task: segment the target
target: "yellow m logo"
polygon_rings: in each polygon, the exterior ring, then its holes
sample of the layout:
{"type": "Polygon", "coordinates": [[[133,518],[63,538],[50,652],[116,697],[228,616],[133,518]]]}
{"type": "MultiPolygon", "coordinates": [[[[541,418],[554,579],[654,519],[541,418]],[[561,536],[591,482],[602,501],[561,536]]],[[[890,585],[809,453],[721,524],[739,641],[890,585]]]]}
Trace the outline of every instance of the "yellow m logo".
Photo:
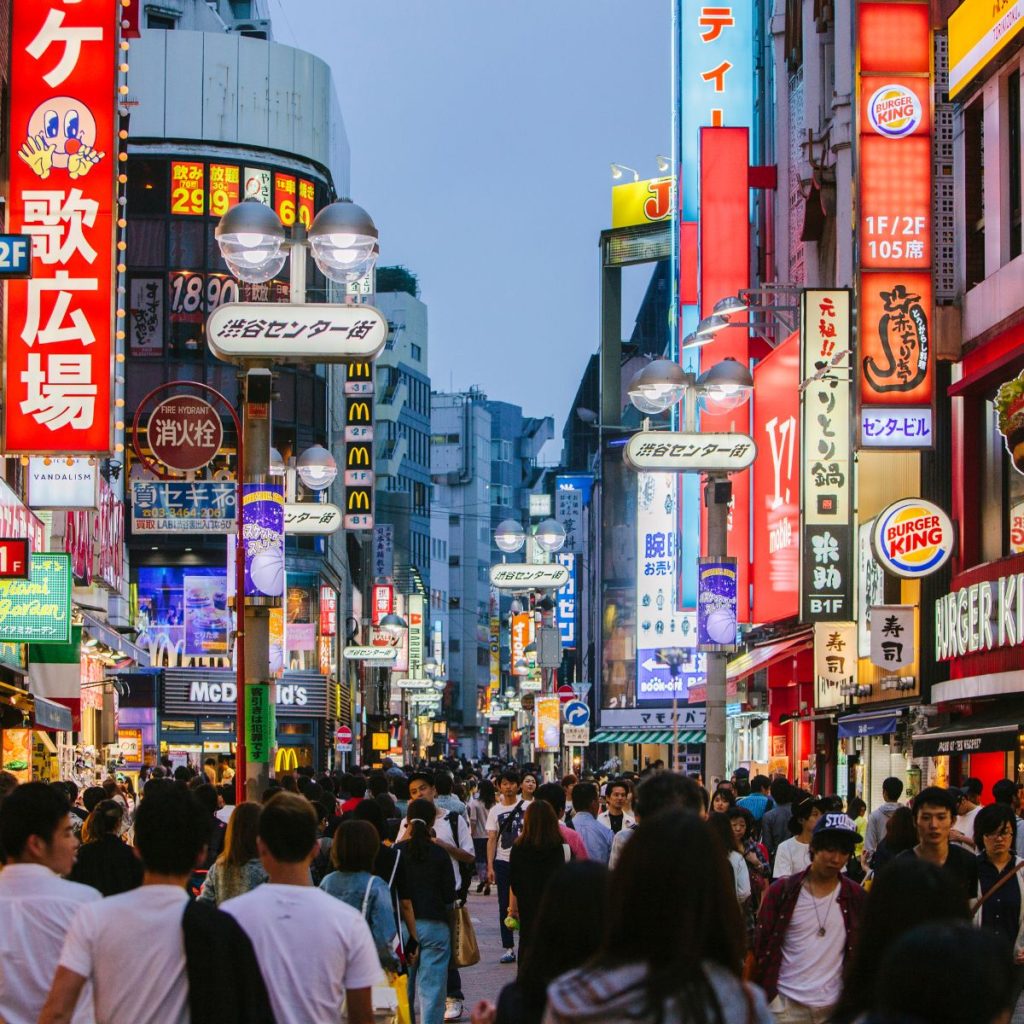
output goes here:
{"type": "Polygon", "coordinates": [[[369,511],[370,507],[370,497],[368,492],[364,490],[350,491],[348,495],[348,511],[362,510],[369,511]]]}
{"type": "Polygon", "coordinates": [[[371,379],[372,371],[372,364],[368,362],[348,363],[348,370],[347,379],[352,380],[362,379],[367,380],[371,379]]]}
{"type": "Polygon", "coordinates": [[[350,467],[354,465],[363,465],[369,467],[371,461],[369,448],[365,445],[358,445],[350,448],[348,452],[347,464],[350,467]]]}
{"type": "Polygon", "coordinates": [[[349,404],[348,409],[347,422],[350,424],[360,422],[370,423],[371,419],[370,407],[368,401],[356,401],[349,404]]]}

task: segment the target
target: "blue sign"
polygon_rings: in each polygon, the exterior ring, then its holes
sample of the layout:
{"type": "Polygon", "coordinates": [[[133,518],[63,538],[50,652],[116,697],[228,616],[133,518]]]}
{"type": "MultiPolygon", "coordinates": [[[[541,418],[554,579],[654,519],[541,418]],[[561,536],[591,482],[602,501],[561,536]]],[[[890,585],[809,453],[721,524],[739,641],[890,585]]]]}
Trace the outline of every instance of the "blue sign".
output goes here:
{"type": "Polygon", "coordinates": [[[705,685],[705,658],[692,647],[682,647],[687,659],[676,667],[676,676],[672,675],[672,666],[663,658],[667,648],[644,648],[637,651],[637,700],[645,702],[670,701],[674,698],[683,701],[688,701],[690,688],[705,685]]]}
{"type": "Polygon", "coordinates": [[[564,648],[577,648],[576,631],[576,609],[577,595],[576,586],[577,580],[575,555],[571,553],[559,552],[556,556],[557,563],[566,567],[569,573],[569,581],[559,589],[556,595],[556,619],[564,648]]]}
{"type": "Polygon", "coordinates": [[[736,647],[737,631],[737,564],[735,558],[721,557],[700,558],[698,572],[697,645],[701,651],[720,651],[736,647]]]}
{"type": "Polygon", "coordinates": [[[578,490],[582,493],[584,506],[589,505],[594,481],[593,474],[575,473],[577,474],[563,474],[556,476],[555,485],[557,490],[578,490]]]}
{"type": "Polygon", "coordinates": [[[564,706],[563,713],[564,719],[566,724],[572,726],[584,726],[590,721],[591,713],[589,706],[585,702],[578,700],[570,700],[564,706]]]}
{"type": "Polygon", "coordinates": [[[231,481],[202,481],[190,482],[137,480],[132,482],[132,530],[135,535],[166,533],[205,533],[232,534],[236,532],[236,484],[231,481]]]}
{"type": "Polygon", "coordinates": [[[0,234],[0,278],[18,278],[31,277],[32,239],[31,235],[0,234]]]}

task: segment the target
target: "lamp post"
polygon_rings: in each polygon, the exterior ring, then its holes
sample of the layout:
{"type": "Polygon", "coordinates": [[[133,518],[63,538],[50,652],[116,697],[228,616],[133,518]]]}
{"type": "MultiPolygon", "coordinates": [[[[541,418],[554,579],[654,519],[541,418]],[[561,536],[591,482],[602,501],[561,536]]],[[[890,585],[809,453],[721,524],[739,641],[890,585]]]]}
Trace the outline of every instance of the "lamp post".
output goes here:
{"type": "MultiPolygon", "coordinates": [[[[710,412],[725,412],[738,408],[749,399],[753,389],[753,381],[749,370],[734,359],[724,359],[698,376],[669,360],[660,359],[652,362],[638,372],[630,383],[628,391],[631,402],[645,415],[657,415],[683,400],[685,433],[694,433],[697,428],[697,404],[699,399],[710,412]]],[[[726,703],[726,651],[715,650],[706,652],[706,727],[705,758],[706,778],[725,777],[726,703]]],[[[718,472],[707,472],[704,493],[707,516],[706,552],[708,557],[727,557],[727,526],[731,487],[728,476],[718,472]]]]}
{"type": "MultiPolygon", "coordinates": [[[[378,231],[364,209],[344,199],[320,210],[307,232],[299,222],[287,230],[274,211],[256,200],[246,200],[229,209],[218,223],[214,233],[222,255],[234,277],[249,284],[268,283],[289,264],[289,303],[300,304],[306,300],[305,250],[308,246],[319,269],[331,280],[339,284],[354,281],[371,271],[376,259],[378,231]]],[[[269,681],[269,610],[252,606],[240,589],[235,599],[244,603],[244,686],[238,686],[236,762],[240,793],[245,794],[244,781],[251,778],[261,792],[270,776],[270,761],[246,762],[245,714],[248,687],[269,681]]],[[[272,359],[246,362],[242,424],[244,458],[238,467],[243,483],[264,483],[270,478],[272,359]]],[[[297,469],[304,482],[313,487],[329,470],[315,452],[312,461],[297,469]]],[[[244,517],[244,506],[238,509],[240,523],[244,517]]],[[[271,698],[275,688],[270,681],[271,698]]]]}

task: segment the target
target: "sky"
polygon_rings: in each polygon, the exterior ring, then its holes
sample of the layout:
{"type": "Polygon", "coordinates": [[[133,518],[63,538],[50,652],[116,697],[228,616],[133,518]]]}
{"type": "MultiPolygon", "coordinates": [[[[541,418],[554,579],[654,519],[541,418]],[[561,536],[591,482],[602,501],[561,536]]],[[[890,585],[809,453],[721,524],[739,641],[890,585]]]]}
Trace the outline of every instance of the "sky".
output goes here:
{"type": "MultiPolygon", "coordinates": [[[[270,0],[275,40],[315,53],[331,65],[351,147],[351,198],[369,211],[380,231],[380,265],[403,264],[417,275],[429,318],[429,370],[435,391],[480,386],[488,397],[521,405],[528,416],[553,415],[558,439],[587,361],[599,343],[599,232],[610,223],[611,161],[635,167],[643,178],[657,175],[656,155],[670,153],[670,0],[270,0]]],[[[624,274],[624,337],[628,337],[651,268],[624,274]]]]}

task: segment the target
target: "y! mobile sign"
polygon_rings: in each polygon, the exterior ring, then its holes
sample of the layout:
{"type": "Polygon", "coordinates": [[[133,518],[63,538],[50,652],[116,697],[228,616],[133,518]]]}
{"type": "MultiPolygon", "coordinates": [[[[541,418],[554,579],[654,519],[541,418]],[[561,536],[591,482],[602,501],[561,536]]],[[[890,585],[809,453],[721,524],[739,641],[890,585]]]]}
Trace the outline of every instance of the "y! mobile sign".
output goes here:
{"type": "Polygon", "coordinates": [[[16,0],[11,20],[8,231],[33,237],[32,278],[7,283],[3,443],[6,453],[101,455],[112,450],[114,207],[117,158],[115,123],[117,22],[119,6],[116,0],[16,0]]]}

